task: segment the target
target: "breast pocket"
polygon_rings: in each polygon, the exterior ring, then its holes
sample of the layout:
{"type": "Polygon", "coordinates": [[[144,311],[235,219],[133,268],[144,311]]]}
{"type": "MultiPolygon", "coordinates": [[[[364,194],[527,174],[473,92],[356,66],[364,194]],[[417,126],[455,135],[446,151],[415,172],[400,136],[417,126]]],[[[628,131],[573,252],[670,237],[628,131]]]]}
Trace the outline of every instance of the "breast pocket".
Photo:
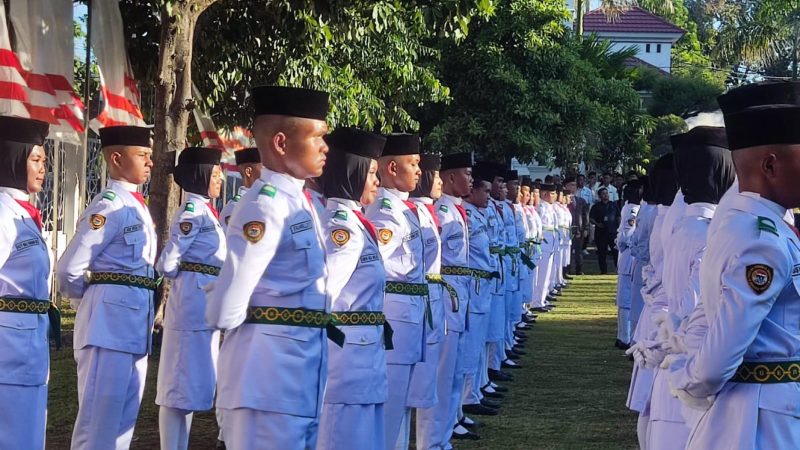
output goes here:
{"type": "Polygon", "coordinates": [[[344,327],[343,330],[346,335],[344,348],[348,358],[347,364],[353,369],[373,369],[376,356],[382,346],[382,333],[380,327],[376,326],[356,326],[352,327],[344,327]]]}
{"type": "Polygon", "coordinates": [[[324,264],[324,259],[320,248],[312,232],[303,232],[292,235],[292,245],[298,258],[298,270],[302,270],[310,277],[317,277],[321,275],[324,264]]]}
{"type": "Polygon", "coordinates": [[[0,353],[0,371],[4,372],[3,378],[11,378],[27,374],[29,370],[30,361],[30,351],[33,347],[38,320],[37,315],[20,313],[0,313],[0,348],[4,349],[0,353]]]}
{"type": "Polygon", "coordinates": [[[145,241],[145,237],[143,232],[138,232],[132,232],[124,234],[124,240],[129,251],[130,257],[134,260],[139,260],[142,256],[145,241]]]}

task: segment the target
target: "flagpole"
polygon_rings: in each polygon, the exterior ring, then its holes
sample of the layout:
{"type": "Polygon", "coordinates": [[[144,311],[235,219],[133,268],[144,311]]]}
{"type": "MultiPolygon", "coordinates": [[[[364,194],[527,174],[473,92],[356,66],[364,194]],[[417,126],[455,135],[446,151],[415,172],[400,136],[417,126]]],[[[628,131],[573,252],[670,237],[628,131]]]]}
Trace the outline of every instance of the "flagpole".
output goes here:
{"type": "Polygon", "coordinates": [[[84,125],[83,148],[81,158],[82,164],[79,165],[80,176],[78,180],[79,186],[79,203],[78,216],[82,213],[86,205],[87,175],[89,148],[90,101],[91,91],[90,85],[91,81],[91,59],[92,7],[92,0],[86,0],[87,8],[87,12],[85,56],[85,67],[84,94],[85,105],[84,114],[84,125]]]}

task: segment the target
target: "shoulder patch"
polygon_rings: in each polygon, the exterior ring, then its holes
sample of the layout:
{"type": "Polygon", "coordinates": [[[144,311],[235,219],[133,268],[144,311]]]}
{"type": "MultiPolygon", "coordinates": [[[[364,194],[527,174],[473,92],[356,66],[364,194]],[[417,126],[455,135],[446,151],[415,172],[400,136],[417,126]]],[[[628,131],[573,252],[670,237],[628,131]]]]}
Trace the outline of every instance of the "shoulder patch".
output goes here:
{"type": "Polygon", "coordinates": [[[392,240],[393,234],[392,230],[384,228],[378,231],[378,238],[381,243],[386,244],[392,240]]]}
{"type": "Polygon", "coordinates": [[[192,223],[187,221],[185,222],[180,222],[179,225],[180,230],[184,235],[188,235],[191,231],[193,227],[192,223]]]}
{"type": "Polygon", "coordinates": [[[392,209],[391,206],[391,200],[386,198],[382,198],[381,201],[381,208],[384,209],[392,209]]]}
{"type": "Polygon", "coordinates": [[[350,239],[350,234],[348,230],[342,229],[336,229],[331,232],[331,238],[334,244],[340,247],[345,245],[350,239]]]}
{"type": "Polygon", "coordinates": [[[102,197],[102,198],[113,201],[116,197],[117,196],[116,193],[111,190],[107,190],[103,192],[102,197]]]}
{"type": "Polygon", "coordinates": [[[196,211],[195,210],[195,206],[193,202],[187,202],[185,207],[185,211],[192,212],[196,211]]]}
{"type": "Polygon", "coordinates": [[[773,277],[773,269],[767,265],[761,264],[747,265],[746,272],[747,282],[750,287],[755,293],[760,295],[770,287],[773,277]]]}
{"type": "Polygon", "coordinates": [[[246,223],[243,227],[244,235],[247,240],[252,243],[256,243],[260,241],[263,237],[265,230],[265,223],[260,221],[252,221],[246,223]]]}
{"type": "Polygon", "coordinates": [[[100,214],[94,214],[90,216],[89,223],[92,230],[97,230],[103,227],[106,221],[106,217],[100,214]]]}
{"type": "Polygon", "coordinates": [[[259,195],[265,195],[271,198],[274,198],[277,192],[277,190],[274,185],[270,184],[265,184],[261,189],[259,192],[259,195]]]}
{"type": "Polygon", "coordinates": [[[442,204],[441,206],[440,204],[439,210],[445,213],[449,212],[448,211],[448,207],[446,205],[442,204]]]}
{"type": "Polygon", "coordinates": [[[337,210],[334,215],[333,219],[346,220],[348,219],[347,211],[341,210],[337,210]]]}
{"type": "Polygon", "coordinates": [[[767,217],[759,216],[758,219],[758,229],[761,231],[765,231],[773,234],[779,236],[776,224],[773,220],[767,217]]]}

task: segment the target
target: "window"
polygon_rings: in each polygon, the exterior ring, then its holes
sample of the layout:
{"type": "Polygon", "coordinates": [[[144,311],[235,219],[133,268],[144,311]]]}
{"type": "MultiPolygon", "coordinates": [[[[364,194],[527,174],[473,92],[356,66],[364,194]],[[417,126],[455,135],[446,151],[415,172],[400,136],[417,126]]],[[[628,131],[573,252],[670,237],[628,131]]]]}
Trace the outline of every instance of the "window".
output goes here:
{"type": "Polygon", "coordinates": [[[661,52],[662,47],[661,44],[657,44],[656,48],[656,52],[658,53],[662,53],[661,52]]]}
{"type": "Polygon", "coordinates": [[[651,51],[651,44],[646,44],[646,53],[650,53],[651,51]]]}

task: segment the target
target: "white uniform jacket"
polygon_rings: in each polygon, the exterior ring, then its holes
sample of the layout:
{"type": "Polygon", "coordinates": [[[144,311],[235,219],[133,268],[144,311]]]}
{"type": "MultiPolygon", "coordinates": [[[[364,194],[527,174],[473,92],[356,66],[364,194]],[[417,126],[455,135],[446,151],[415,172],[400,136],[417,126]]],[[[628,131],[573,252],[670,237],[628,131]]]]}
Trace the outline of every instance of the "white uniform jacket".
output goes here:
{"type": "Polygon", "coordinates": [[[780,378],[784,381],[792,381],[796,370],[779,371],[768,367],[770,363],[800,361],[800,294],[800,240],[783,220],[785,210],[778,205],[753,193],[743,192],[732,199],[725,210],[717,210],[714,221],[720,220],[720,226],[710,238],[700,271],[701,293],[708,329],[701,346],[691,353],[684,366],[670,374],[670,385],[688,395],[683,400],[717,398],[692,432],[687,449],[722,448],[737,449],[800,448],[800,393],[795,382],[760,383],[759,378],[780,378]],[[750,382],[730,381],[734,376],[741,376],[750,382]],[[750,364],[750,369],[737,370],[743,362],[750,364]],[[764,364],[763,369],[753,368],[758,364],[764,364]]]}
{"type": "Polygon", "coordinates": [[[546,257],[553,254],[560,244],[560,239],[557,230],[558,224],[556,214],[554,210],[554,205],[544,201],[542,201],[539,206],[538,212],[542,222],[543,237],[542,240],[542,251],[545,256],[546,257]]]}
{"type": "MultiPolygon", "coordinates": [[[[417,208],[422,233],[424,252],[424,260],[426,275],[440,275],[441,269],[441,241],[439,228],[437,223],[438,219],[433,200],[427,198],[415,198],[411,199],[417,208]]],[[[445,307],[442,300],[443,285],[429,282],[429,299],[433,326],[433,330],[428,330],[425,341],[429,344],[441,342],[444,338],[445,307]]],[[[449,302],[447,307],[453,308],[449,302]]]]}
{"type": "Polygon", "coordinates": [[[636,222],[640,207],[636,204],[627,203],[622,207],[620,224],[618,229],[616,241],[617,247],[619,251],[618,274],[630,276],[633,272],[634,258],[632,254],[633,236],[636,228],[636,222]]]}
{"type": "MultiPolygon", "coordinates": [[[[377,228],[379,247],[382,256],[387,282],[422,284],[426,286],[423,241],[421,229],[415,206],[413,211],[403,202],[408,200],[408,194],[394,189],[379,188],[377,201],[367,207],[366,216],[377,228]]],[[[426,295],[410,295],[395,293],[387,293],[385,297],[384,310],[386,317],[394,332],[394,349],[387,353],[387,363],[410,365],[421,361],[423,357],[425,325],[426,295]]]]}
{"type": "MultiPolygon", "coordinates": [[[[469,269],[470,265],[469,256],[469,239],[466,218],[466,211],[462,209],[462,199],[444,194],[434,203],[441,227],[442,257],[443,272],[445,267],[469,269]]],[[[452,307],[445,307],[447,330],[461,332],[465,331],[465,322],[469,299],[469,287],[471,283],[471,277],[467,275],[444,275],[445,280],[455,289],[458,294],[459,307],[458,312],[454,312],[452,307]]]]}
{"type": "Polygon", "coordinates": [[[156,252],[156,236],[153,222],[149,212],[133,195],[136,185],[111,179],[106,190],[95,197],[79,219],[76,232],[56,266],[56,276],[60,292],[73,300],[72,305],[77,311],[73,346],[76,350],[92,346],[139,355],[147,353],[150,347],[150,339],[154,318],[152,290],[125,285],[107,284],[88,284],[85,272],[122,274],[153,278],[156,252]]]}
{"type": "Polygon", "coordinates": [[[244,186],[240,186],[236,195],[229,200],[222,209],[219,214],[219,221],[221,225],[224,233],[225,231],[226,233],[228,224],[235,208],[242,196],[246,193],[248,189],[244,186]]]}
{"type": "Polygon", "coordinates": [[[51,264],[49,251],[36,224],[28,212],[14,200],[28,201],[28,195],[21,191],[8,188],[0,188],[0,298],[9,303],[20,298],[42,301],[44,313],[40,314],[6,311],[0,311],[0,344],[4,350],[0,354],[0,384],[23,385],[33,386],[45,384],[48,378],[49,366],[48,317],[46,313],[50,298],[48,278],[51,264]]]}
{"type": "MultiPolygon", "coordinates": [[[[491,242],[489,232],[489,224],[483,208],[479,208],[465,201],[464,205],[468,218],[469,254],[470,268],[480,271],[489,275],[498,271],[496,259],[490,252],[491,242]]],[[[470,313],[481,314],[488,314],[491,310],[491,302],[492,296],[487,292],[475,292],[476,296],[471,294],[470,313]]],[[[473,281],[474,291],[479,291],[479,286],[488,286],[490,278],[478,277],[473,281]]]]}
{"type": "MultiPolygon", "coordinates": [[[[363,313],[364,318],[369,314],[382,313],[384,306],[385,274],[376,236],[372,236],[355,212],[361,209],[359,202],[331,197],[327,202],[326,211],[323,216],[327,262],[332,269],[328,277],[327,288],[332,304],[332,313],[363,313]]],[[[346,334],[345,345],[340,347],[331,341],[328,345],[328,375],[324,403],[361,404],[373,404],[386,402],[388,395],[388,387],[383,325],[373,325],[365,324],[348,326],[346,321],[341,328],[346,334]]]]}
{"type": "Polygon", "coordinates": [[[496,295],[505,295],[504,279],[503,254],[505,250],[505,230],[503,221],[498,210],[499,206],[494,199],[489,199],[485,214],[487,219],[489,238],[490,236],[490,252],[495,260],[497,269],[500,275],[500,278],[495,278],[492,282],[492,293],[496,295]]]}
{"type": "Polygon", "coordinates": [[[505,245],[506,251],[504,258],[504,267],[506,271],[505,286],[506,290],[515,292],[520,290],[519,267],[520,264],[519,249],[520,244],[517,226],[517,215],[512,207],[512,203],[506,200],[498,203],[502,209],[502,215],[504,226],[505,245]]]}
{"type": "Polygon", "coordinates": [[[165,313],[164,327],[179,331],[194,331],[213,329],[205,322],[206,296],[204,287],[216,279],[216,275],[202,271],[213,268],[221,268],[226,252],[226,241],[219,222],[208,206],[208,198],[187,192],[186,199],[174,216],[170,228],[170,236],[156,265],[158,272],[175,281],[171,287],[165,313]],[[197,264],[212,267],[200,268],[197,264]],[[199,271],[188,270],[196,267],[199,271]]]}
{"type": "Polygon", "coordinates": [[[228,246],[227,255],[219,276],[209,293],[206,320],[212,327],[227,330],[218,361],[217,406],[226,409],[247,408],[306,417],[316,417],[322,400],[326,366],[326,334],[324,328],[267,323],[253,323],[257,317],[275,317],[290,322],[297,315],[278,312],[269,308],[299,308],[316,311],[330,311],[326,289],[326,270],[324,249],[315,216],[303,191],[304,181],[264,168],[260,177],[241,199],[230,220],[227,236],[228,246]]]}

